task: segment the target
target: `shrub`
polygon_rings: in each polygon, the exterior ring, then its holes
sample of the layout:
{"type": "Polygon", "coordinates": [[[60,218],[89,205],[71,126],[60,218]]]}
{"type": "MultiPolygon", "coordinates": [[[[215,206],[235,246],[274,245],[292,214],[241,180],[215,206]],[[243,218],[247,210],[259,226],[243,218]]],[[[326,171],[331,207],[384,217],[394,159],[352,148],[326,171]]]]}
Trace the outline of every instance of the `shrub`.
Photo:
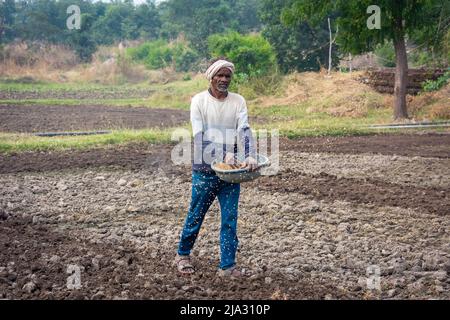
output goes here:
{"type": "Polygon", "coordinates": [[[185,72],[191,70],[194,64],[198,61],[199,57],[197,53],[194,50],[187,46],[182,44],[183,43],[177,43],[173,48],[173,61],[175,65],[175,70],[177,71],[181,71],[185,72]]]}
{"type": "Polygon", "coordinates": [[[396,63],[395,52],[392,42],[385,42],[384,44],[380,44],[376,47],[374,52],[377,57],[378,63],[385,67],[395,67],[396,63]]]}
{"type": "Polygon", "coordinates": [[[219,34],[213,35],[208,38],[208,42],[209,54],[212,56],[226,56],[236,65],[236,78],[238,78],[240,74],[244,74],[250,77],[257,75],[265,75],[274,70],[276,65],[276,59],[274,51],[269,42],[259,35],[242,35],[236,32],[232,32],[225,34],[219,34]]]}
{"type": "Polygon", "coordinates": [[[282,81],[282,77],[279,72],[275,72],[265,75],[258,76],[254,75],[250,77],[243,73],[237,74],[233,77],[233,81],[230,90],[238,93],[250,100],[256,98],[261,95],[275,95],[279,92],[281,85],[282,81]]]}
{"type": "Polygon", "coordinates": [[[143,63],[148,69],[160,69],[170,67],[177,71],[189,71],[198,59],[197,53],[193,50],[184,42],[177,42],[169,43],[163,40],[158,40],[150,42],[146,42],[139,46],[134,48],[127,48],[127,54],[131,59],[133,61],[143,63]]]}
{"type": "Polygon", "coordinates": [[[445,86],[450,78],[450,71],[446,71],[442,76],[435,80],[428,80],[424,82],[423,87],[423,91],[427,92],[436,91],[440,89],[445,86]]]}
{"type": "Polygon", "coordinates": [[[259,35],[242,35],[236,32],[232,32],[225,34],[218,34],[210,36],[208,39],[209,52],[211,56],[224,56],[234,63],[236,68],[236,72],[233,77],[233,81],[231,85],[230,90],[241,94],[248,99],[253,99],[260,95],[265,95],[274,93],[279,86],[281,78],[277,70],[275,53],[269,42],[259,35]]]}

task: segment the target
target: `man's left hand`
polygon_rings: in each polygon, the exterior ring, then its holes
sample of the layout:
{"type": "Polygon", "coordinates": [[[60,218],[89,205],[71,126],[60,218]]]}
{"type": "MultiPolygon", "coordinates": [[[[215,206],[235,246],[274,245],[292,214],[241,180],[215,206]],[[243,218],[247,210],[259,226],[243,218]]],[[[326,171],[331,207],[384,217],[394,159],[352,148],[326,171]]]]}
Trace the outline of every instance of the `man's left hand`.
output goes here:
{"type": "Polygon", "coordinates": [[[258,166],[257,161],[256,159],[252,157],[247,157],[245,161],[246,167],[251,171],[252,171],[256,170],[258,166]]]}

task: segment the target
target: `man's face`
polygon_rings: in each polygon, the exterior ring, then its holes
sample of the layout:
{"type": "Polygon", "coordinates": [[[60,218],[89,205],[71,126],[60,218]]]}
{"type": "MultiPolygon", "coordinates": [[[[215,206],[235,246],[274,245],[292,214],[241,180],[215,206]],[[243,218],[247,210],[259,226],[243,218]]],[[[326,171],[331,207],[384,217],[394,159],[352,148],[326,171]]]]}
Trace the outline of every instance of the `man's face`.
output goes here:
{"type": "Polygon", "coordinates": [[[220,92],[227,92],[231,81],[232,76],[232,72],[227,68],[221,68],[212,79],[212,83],[211,84],[214,89],[220,92]]]}

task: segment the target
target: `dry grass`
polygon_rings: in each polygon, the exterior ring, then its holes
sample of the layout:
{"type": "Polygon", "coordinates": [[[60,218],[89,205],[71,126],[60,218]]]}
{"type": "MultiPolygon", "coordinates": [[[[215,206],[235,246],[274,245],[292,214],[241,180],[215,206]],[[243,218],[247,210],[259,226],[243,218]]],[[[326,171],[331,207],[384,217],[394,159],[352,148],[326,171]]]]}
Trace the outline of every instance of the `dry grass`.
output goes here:
{"type": "MultiPolygon", "coordinates": [[[[157,70],[147,70],[144,65],[134,63],[125,57],[124,47],[119,46],[100,46],[93,56],[92,63],[76,70],[77,74],[76,78],[86,82],[92,82],[110,85],[126,83],[137,83],[146,82],[152,84],[165,84],[174,81],[181,80],[183,75],[174,71],[173,69],[168,68],[157,70]]],[[[131,43],[130,41],[129,46],[137,45],[138,43],[131,43]]]]}
{"type": "MultiPolygon", "coordinates": [[[[370,87],[357,80],[362,72],[344,73],[332,73],[329,78],[325,72],[307,72],[305,73],[296,73],[286,76],[283,81],[280,92],[276,95],[260,97],[249,102],[254,106],[261,108],[269,108],[273,106],[288,106],[294,109],[301,106],[306,108],[306,112],[310,114],[319,113],[324,113],[334,117],[341,117],[360,118],[367,117],[371,111],[379,109],[392,109],[394,104],[394,95],[380,94],[370,87]]],[[[417,96],[407,96],[408,111],[410,116],[415,120],[429,120],[450,119],[450,84],[438,91],[421,94],[417,96]]]]}
{"type": "Polygon", "coordinates": [[[65,82],[64,72],[76,66],[80,62],[74,52],[65,46],[49,44],[37,42],[31,43],[19,42],[15,42],[5,46],[0,52],[0,76],[13,79],[22,78],[33,79],[38,81],[65,82]]]}
{"type": "Polygon", "coordinates": [[[448,103],[447,101],[447,105],[440,104],[436,105],[433,105],[433,106],[429,108],[428,114],[428,118],[433,119],[437,119],[450,120],[450,108],[448,103]]]}
{"type": "Polygon", "coordinates": [[[332,73],[329,78],[324,72],[308,72],[304,73],[296,73],[286,76],[282,85],[282,90],[277,96],[261,97],[251,102],[263,107],[269,107],[275,105],[285,106],[308,105],[307,112],[310,113],[323,112],[335,117],[364,117],[371,109],[375,109],[388,107],[386,100],[383,95],[376,92],[368,86],[357,81],[357,78],[360,72],[348,73],[332,73]]]}
{"type": "Polygon", "coordinates": [[[142,65],[135,64],[125,58],[123,47],[115,46],[102,46],[95,52],[91,64],[82,64],[73,51],[63,46],[50,44],[18,42],[6,45],[0,53],[0,77],[19,80],[25,78],[31,81],[40,81],[56,83],[95,83],[107,85],[114,85],[127,83],[131,84],[145,82],[152,84],[163,84],[182,79],[183,75],[170,69],[156,70],[148,70],[142,65]]]}
{"type": "Polygon", "coordinates": [[[17,42],[5,45],[0,56],[4,64],[9,65],[13,65],[19,67],[32,67],[47,66],[53,69],[67,69],[76,65],[79,61],[74,52],[65,46],[36,42],[33,43],[17,42]]]}
{"type": "Polygon", "coordinates": [[[410,97],[408,102],[409,110],[410,114],[414,117],[423,120],[431,120],[435,119],[450,120],[450,84],[448,84],[438,91],[432,92],[425,92],[418,95],[414,97],[410,97]]]}
{"type": "Polygon", "coordinates": [[[145,81],[148,77],[145,68],[142,66],[132,64],[120,55],[109,58],[104,61],[98,60],[94,58],[91,64],[87,65],[82,65],[67,73],[68,81],[79,82],[99,83],[101,84],[110,85],[126,83],[139,83],[145,81]]]}

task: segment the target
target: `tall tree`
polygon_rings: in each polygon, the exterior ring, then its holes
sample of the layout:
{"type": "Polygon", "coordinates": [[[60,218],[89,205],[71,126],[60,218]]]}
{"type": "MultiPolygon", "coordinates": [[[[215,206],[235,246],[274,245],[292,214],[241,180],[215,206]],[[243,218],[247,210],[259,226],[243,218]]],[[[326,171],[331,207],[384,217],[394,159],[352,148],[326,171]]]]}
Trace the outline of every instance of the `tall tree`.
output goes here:
{"type": "Polygon", "coordinates": [[[81,24],[79,30],[75,29],[66,31],[66,44],[76,52],[81,61],[88,62],[92,60],[92,55],[95,51],[97,49],[97,45],[92,36],[91,31],[92,26],[94,21],[94,17],[89,13],[81,14],[81,24]]]}
{"type": "Polygon", "coordinates": [[[56,43],[62,41],[65,27],[65,21],[66,11],[59,10],[57,2],[50,0],[32,0],[30,1],[22,1],[17,5],[18,11],[16,19],[15,30],[16,34],[22,39],[31,40],[44,40],[56,43]]]}
{"type": "Polygon", "coordinates": [[[175,38],[181,34],[185,35],[195,49],[204,56],[206,57],[208,52],[208,45],[207,40],[210,35],[233,30],[243,33],[258,30],[260,26],[259,20],[256,14],[258,1],[256,0],[167,0],[158,6],[160,10],[163,24],[162,31],[162,35],[168,38],[175,38]]]}
{"type": "Polygon", "coordinates": [[[132,19],[134,8],[133,4],[129,3],[122,3],[121,2],[110,4],[107,8],[104,16],[99,17],[92,26],[95,37],[99,43],[111,45],[116,41],[124,40],[127,36],[133,35],[132,19]]]}
{"type": "Polygon", "coordinates": [[[14,16],[16,9],[14,0],[0,0],[0,44],[9,40],[13,37],[14,16]]]}
{"type": "Polygon", "coordinates": [[[293,0],[292,4],[284,9],[283,21],[289,25],[302,21],[308,21],[312,23],[317,23],[321,21],[331,13],[337,11],[340,15],[337,21],[340,30],[337,40],[341,50],[356,54],[373,50],[376,44],[383,43],[387,40],[392,40],[394,45],[396,58],[394,119],[408,118],[406,99],[407,74],[408,70],[405,42],[406,38],[419,30],[426,28],[431,16],[440,11],[435,8],[444,6],[447,0],[377,0],[377,5],[380,10],[380,27],[369,29],[367,21],[371,14],[376,15],[377,11],[367,13],[369,7],[373,4],[373,0],[337,0],[333,1],[323,0],[293,0]]]}
{"type": "Polygon", "coordinates": [[[443,1],[442,5],[438,5],[432,6],[429,14],[425,17],[424,26],[411,34],[410,40],[418,45],[420,50],[428,52],[432,65],[441,66],[450,65],[450,52],[449,48],[450,44],[450,1],[443,1]]]}
{"type": "Polygon", "coordinates": [[[131,38],[135,39],[140,38],[148,40],[157,38],[159,35],[161,24],[159,13],[154,3],[149,0],[146,4],[142,4],[136,7],[133,15],[134,33],[131,38]]]}
{"type": "MultiPolygon", "coordinates": [[[[325,65],[328,60],[328,28],[326,19],[316,26],[312,26],[308,21],[298,21],[288,26],[282,23],[281,16],[284,7],[292,5],[292,0],[261,0],[261,5],[259,11],[260,18],[263,25],[262,34],[271,44],[276,52],[278,64],[282,72],[319,70],[321,66],[325,65]]],[[[332,50],[334,66],[338,63],[337,54],[337,50],[332,50]]],[[[335,16],[333,15],[333,22],[335,16]]]]}

